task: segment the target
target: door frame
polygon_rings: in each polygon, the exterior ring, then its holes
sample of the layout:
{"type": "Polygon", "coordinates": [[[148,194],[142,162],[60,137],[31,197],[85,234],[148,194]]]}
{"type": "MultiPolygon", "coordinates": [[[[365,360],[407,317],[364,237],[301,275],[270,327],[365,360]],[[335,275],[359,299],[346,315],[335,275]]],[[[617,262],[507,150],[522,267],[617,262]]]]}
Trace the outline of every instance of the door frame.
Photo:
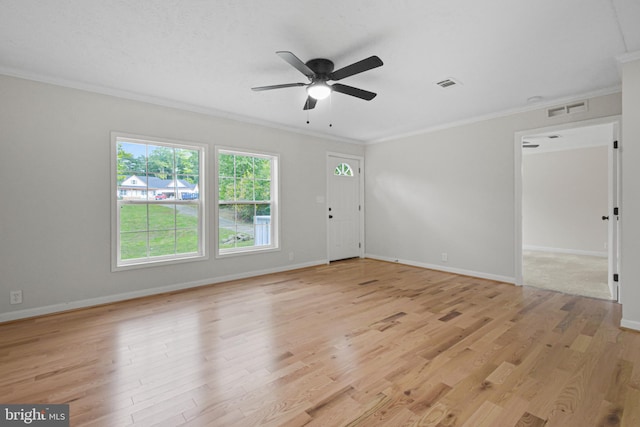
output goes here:
{"type": "Polygon", "coordinates": [[[329,221],[327,208],[330,197],[329,190],[330,192],[330,177],[328,171],[328,165],[331,157],[337,157],[355,160],[359,161],[358,185],[359,183],[359,204],[361,208],[359,212],[359,240],[361,244],[359,250],[359,258],[364,258],[365,250],[365,226],[364,221],[365,215],[364,184],[365,160],[363,156],[328,151],[326,152],[325,163],[326,193],[324,209],[325,218],[326,250],[326,263],[330,264],[330,248],[329,221]]]}
{"type": "MultiPolygon", "coordinates": [[[[621,115],[615,115],[602,118],[573,122],[552,126],[515,132],[514,137],[514,198],[515,204],[514,215],[514,271],[515,285],[523,286],[523,250],[522,203],[523,193],[522,188],[523,184],[522,169],[522,139],[528,135],[540,133],[544,133],[600,125],[611,124],[613,132],[612,140],[608,150],[608,215],[613,219],[613,207],[620,207],[620,167],[619,150],[614,150],[612,145],[614,140],[618,141],[620,148],[621,136],[621,115]]],[[[620,229],[618,220],[610,220],[608,224],[608,282],[609,288],[614,290],[613,300],[619,302],[621,282],[613,283],[613,274],[619,273],[620,247],[620,229]]]]}

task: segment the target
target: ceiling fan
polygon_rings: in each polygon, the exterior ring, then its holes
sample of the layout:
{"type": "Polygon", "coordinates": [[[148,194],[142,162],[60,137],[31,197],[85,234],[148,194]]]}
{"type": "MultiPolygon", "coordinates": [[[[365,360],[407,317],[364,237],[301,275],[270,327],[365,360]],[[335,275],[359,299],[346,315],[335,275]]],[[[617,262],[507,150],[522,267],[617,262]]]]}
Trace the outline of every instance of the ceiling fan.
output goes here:
{"type": "Polygon", "coordinates": [[[352,96],[369,101],[378,94],[354,87],[337,83],[329,85],[327,81],[338,81],[350,76],[384,65],[380,58],[376,56],[372,56],[334,71],[334,63],[328,59],[320,58],[312,59],[304,63],[292,53],[288,51],[279,51],[275,53],[307,77],[310,83],[292,83],[276,85],[256,87],[251,88],[254,91],[260,91],[292,87],[305,86],[308,96],[304,106],[303,110],[307,110],[315,108],[317,101],[328,97],[332,91],[352,96]]]}

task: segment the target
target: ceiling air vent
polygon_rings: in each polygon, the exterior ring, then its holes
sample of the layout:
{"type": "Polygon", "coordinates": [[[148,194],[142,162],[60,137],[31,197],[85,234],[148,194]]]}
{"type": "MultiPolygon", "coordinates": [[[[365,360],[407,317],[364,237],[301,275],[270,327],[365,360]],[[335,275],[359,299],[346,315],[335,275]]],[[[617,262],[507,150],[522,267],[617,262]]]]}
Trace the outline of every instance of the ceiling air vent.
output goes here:
{"type": "Polygon", "coordinates": [[[451,87],[456,85],[460,85],[460,82],[452,78],[447,78],[436,83],[436,85],[441,86],[439,87],[446,88],[451,87]]]}

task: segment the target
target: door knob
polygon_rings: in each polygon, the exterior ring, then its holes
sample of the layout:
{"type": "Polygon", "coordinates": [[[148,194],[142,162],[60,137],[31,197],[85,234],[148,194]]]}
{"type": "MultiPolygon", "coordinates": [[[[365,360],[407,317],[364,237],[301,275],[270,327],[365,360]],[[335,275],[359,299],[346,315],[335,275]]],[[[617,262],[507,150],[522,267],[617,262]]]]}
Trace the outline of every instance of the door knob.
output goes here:
{"type": "Polygon", "coordinates": [[[602,216],[602,220],[609,220],[609,216],[602,216]]]}

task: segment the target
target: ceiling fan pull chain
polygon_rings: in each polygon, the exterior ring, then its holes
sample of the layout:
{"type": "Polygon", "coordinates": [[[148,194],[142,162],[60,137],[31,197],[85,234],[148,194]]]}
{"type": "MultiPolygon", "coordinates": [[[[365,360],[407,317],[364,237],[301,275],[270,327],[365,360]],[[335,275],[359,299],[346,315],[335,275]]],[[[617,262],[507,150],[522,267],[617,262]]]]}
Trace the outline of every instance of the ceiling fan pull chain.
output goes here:
{"type": "Polygon", "coordinates": [[[330,116],[329,127],[332,127],[332,123],[333,111],[332,97],[330,93],[329,99],[330,105],[330,116]]]}

